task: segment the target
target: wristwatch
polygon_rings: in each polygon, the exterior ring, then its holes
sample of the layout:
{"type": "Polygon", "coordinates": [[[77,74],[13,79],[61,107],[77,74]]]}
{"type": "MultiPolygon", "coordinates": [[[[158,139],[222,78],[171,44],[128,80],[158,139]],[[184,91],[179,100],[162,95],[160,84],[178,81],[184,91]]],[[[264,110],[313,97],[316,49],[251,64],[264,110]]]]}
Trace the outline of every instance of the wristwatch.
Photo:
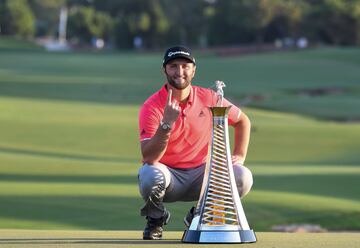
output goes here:
{"type": "Polygon", "coordinates": [[[161,120],[160,122],[160,126],[162,130],[166,131],[170,131],[171,129],[171,128],[170,124],[166,123],[161,120]]]}

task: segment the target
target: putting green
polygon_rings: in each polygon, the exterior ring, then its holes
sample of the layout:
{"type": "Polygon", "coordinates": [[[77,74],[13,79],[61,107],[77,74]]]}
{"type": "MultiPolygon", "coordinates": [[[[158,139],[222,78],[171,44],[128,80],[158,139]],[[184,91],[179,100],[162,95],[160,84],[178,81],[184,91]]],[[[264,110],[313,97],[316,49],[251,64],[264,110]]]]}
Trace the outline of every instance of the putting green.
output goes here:
{"type": "MultiPolygon", "coordinates": [[[[63,231],[11,230],[5,229],[0,231],[0,246],[3,247],[92,247],[167,247],[171,246],[172,248],[181,247],[200,247],[196,244],[184,244],[180,242],[182,232],[165,232],[163,241],[147,241],[141,240],[141,231],[63,231]]],[[[257,233],[258,242],[251,244],[241,244],[241,247],[265,248],[312,248],[310,247],[319,248],[324,247],[329,248],[342,247],[351,248],[360,247],[360,233],[282,233],[261,232],[257,233]]],[[[200,246],[203,247],[229,247],[229,244],[205,245],[200,246]]],[[[231,247],[239,245],[237,244],[232,244],[231,247]]]]}

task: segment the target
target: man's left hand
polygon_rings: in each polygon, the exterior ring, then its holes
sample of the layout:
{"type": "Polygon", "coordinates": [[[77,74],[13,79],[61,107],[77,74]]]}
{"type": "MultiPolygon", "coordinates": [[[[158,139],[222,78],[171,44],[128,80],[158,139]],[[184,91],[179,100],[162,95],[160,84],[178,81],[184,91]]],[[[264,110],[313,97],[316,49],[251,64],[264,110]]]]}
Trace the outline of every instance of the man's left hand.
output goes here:
{"type": "Polygon", "coordinates": [[[242,156],[238,155],[232,155],[232,162],[233,166],[235,164],[239,164],[243,165],[244,164],[244,160],[245,160],[242,156]]]}

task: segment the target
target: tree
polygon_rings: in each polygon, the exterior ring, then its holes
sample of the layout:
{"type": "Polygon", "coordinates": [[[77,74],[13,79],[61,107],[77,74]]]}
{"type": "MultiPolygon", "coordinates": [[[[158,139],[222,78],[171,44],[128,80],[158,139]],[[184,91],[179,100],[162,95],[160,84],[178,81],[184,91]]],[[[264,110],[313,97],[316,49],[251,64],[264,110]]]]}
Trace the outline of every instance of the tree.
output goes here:
{"type": "Polygon", "coordinates": [[[360,1],[356,0],[351,0],[349,4],[348,12],[349,12],[354,19],[355,25],[355,33],[356,39],[355,43],[356,45],[360,45],[360,1]]]}
{"type": "Polygon", "coordinates": [[[282,22],[278,22],[278,25],[283,25],[283,27],[290,36],[296,37],[298,32],[298,27],[306,9],[306,4],[300,0],[295,1],[281,0],[243,0],[243,10],[245,16],[244,20],[244,24],[249,28],[255,30],[256,34],[256,39],[258,43],[263,43],[265,38],[265,34],[271,23],[277,20],[282,20],[282,22]]]}
{"type": "Polygon", "coordinates": [[[273,9],[270,6],[266,7],[265,3],[271,4],[271,2],[267,2],[260,0],[243,0],[241,1],[231,0],[229,1],[217,1],[214,6],[215,8],[215,14],[211,20],[210,35],[211,36],[210,43],[216,45],[223,45],[245,43],[250,43],[257,39],[259,43],[262,42],[263,38],[264,29],[272,18],[273,9]]]}
{"type": "Polygon", "coordinates": [[[58,31],[60,9],[66,5],[67,1],[65,0],[28,0],[31,8],[33,12],[36,17],[35,24],[35,29],[36,27],[35,34],[37,36],[56,36],[58,31]]]}
{"type": "Polygon", "coordinates": [[[169,21],[169,35],[171,35],[176,43],[189,44],[198,44],[200,37],[202,37],[206,31],[207,21],[208,21],[205,17],[205,9],[207,5],[205,1],[193,0],[171,1],[173,0],[163,0],[162,5],[164,6],[164,10],[169,21]]]}
{"type": "Polygon", "coordinates": [[[70,8],[68,22],[68,34],[69,38],[79,39],[80,43],[90,43],[93,37],[102,38],[106,40],[109,40],[112,32],[114,21],[111,16],[104,12],[98,11],[91,7],[83,6],[75,6],[70,8]]]}
{"type": "Polygon", "coordinates": [[[35,24],[36,36],[57,35],[60,9],[65,6],[69,9],[68,34],[71,38],[90,43],[91,37],[98,37],[114,41],[117,46],[123,48],[133,48],[134,37],[141,37],[143,48],[156,48],[178,43],[201,46],[224,45],[257,43],[258,44],[272,42],[278,38],[306,36],[312,41],[338,45],[351,45],[360,44],[360,0],[208,0],[184,0],[180,1],[168,0],[42,0],[0,0],[0,27],[3,34],[16,35],[24,37],[31,37],[34,32],[34,16],[36,17],[35,24]]]}
{"type": "Polygon", "coordinates": [[[24,38],[29,38],[33,37],[35,29],[34,24],[34,16],[26,0],[2,0],[0,7],[1,17],[0,15],[1,25],[1,31],[3,34],[14,35],[24,38]]]}
{"type": "Polygon", "coordinates": [[[166,35],[168,34],[169,26],[169,21],[162,4],[161,4],[160,0],[129,0],[117,1],[111,0],[105,1],[97,1],[95,0],[93,5],[102,10],[107,11],[116,19],[116,24],[114,30],[115,31],[116,43],[120,48],[133,48],[133,39],[138,36],[143,40],[143,46],[146,48],[153,48],[161,46],[165,44],[168,38],[166,35]]]}
{"type": "Polygon", "coordinates": [[[351,14],[353,7],[358,1],[332,0],[320,0],[316,1],[312,0],[307,0],[310,4],[309,12],[304,18],[304,23],[303,27],[313,40],[324,42],[328,44],[343,45],[354,45],[356,40],[357,21],[355,16],[351,14]]]}
{"type": "Polygon", "coordinates": [[[308,11],[310,7],[306,2],[301,0],[293,1],[282,0],[277,2],[276,13],[270,22],[265,29],[265,42],[272,42],[276,39],[282,39],[287,37],[291,37],[295,39],[305,35],[301,27],[304,17],[308,11]]]}

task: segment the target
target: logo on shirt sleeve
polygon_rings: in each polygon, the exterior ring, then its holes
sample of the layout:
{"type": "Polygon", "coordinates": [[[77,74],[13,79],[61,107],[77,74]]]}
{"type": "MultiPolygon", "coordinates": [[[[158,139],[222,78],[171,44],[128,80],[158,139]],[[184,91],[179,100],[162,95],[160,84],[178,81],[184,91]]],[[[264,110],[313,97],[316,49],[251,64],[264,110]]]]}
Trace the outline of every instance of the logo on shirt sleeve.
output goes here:
{"type": "Polygon", "coordinates": [[[202,109],[199,115],[199,117],[204,117],[205,115],[205,113],[203,111],[202,109]]]}
{"type": "Polygon", "coordinates": [[[142,129],[141,134],[142,135],[146,134],[146,133],[145,129],[142,129]]]}

